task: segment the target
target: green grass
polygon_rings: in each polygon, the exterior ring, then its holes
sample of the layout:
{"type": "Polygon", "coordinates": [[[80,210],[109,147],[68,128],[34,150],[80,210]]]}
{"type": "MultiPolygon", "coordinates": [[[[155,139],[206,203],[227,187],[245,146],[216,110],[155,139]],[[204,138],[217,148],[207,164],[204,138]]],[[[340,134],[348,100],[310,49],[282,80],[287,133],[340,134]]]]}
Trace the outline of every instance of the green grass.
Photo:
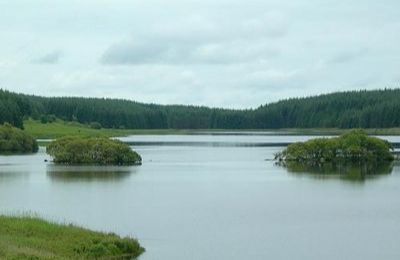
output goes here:
{"type": "Polygon", "coordinates": [[[181,133],[185,133],[185,130],[159,129],[108,129],[110,128],[94,129],[90,128],[88,125],[82,124],[75,122],[67,122],[59,120],[55,121],[55,122],[43,124],[38,121],[32,120],[24,120],[24,125],[25,131],[34,137],[40,139],[52,139],[67,136],[95,137],[116,137],[132,135],[139,134],[162,134],[181,133]]]}
{"type": "Polygon", "coordinates": [[[61,225],[47,222],[38,218],[30,217],[18,217],[0,216],[0,259],[131,259],[137,257],[145,251],[140,245],[137,240],[130,238],[122,238],[114,234],[109,234],[92,231],[71,225],[61,225]]]}
{"type": "MultiPolygon", "coordinates": [[[[110,129],[106,128],[98,129],[92,129],[87,125],[74,122],[67,122],[59,120],[52,123],[43,124],[38,121],[32,120],[24,120],[24,127],[27,133],[38,139],[52,139],[65,136],[102,137],[116,137],[141,134],[185,134],[198,133],[204,131],[222,132],[227,131],[271,131],[283,135],[339,135],[349,131],[348,129],[326,128],[316,128],[300,129],[296,128],[290,129],[279,129],[235,130],[226,129],[226,130],[219,129],[189,130],[165,129],[110,129]]],[[[400,135],[400,128],[386,128],[382,129],[364,129],[368,134],[381,135],[400,135]]]]}

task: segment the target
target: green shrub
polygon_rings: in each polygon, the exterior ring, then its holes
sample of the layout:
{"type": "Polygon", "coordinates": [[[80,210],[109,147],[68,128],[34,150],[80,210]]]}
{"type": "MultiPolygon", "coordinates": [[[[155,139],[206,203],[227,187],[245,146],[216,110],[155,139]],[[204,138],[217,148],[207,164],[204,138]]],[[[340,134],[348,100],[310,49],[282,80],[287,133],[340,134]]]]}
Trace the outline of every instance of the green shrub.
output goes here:
{"type": "Polygon", "coordinates": [[[141,164],[141,157],[126,144],[120,141],[106,138],[94,138],[72,137],[63,137],[50,143],[47,148],[47,153],[53,157],[55,163],[70,164],[89,164],[112,165],[126,165],[141,164]]]}
{"type": "Polygon", "coordinates": [[[353,130],[339,137],[333,138],[321,138],[313,139],[308,141],[291,144],[283,151],[275,155],[275,159],[282,161],[291,161],[315,163],[338,161],[392,161],[394,158],[391,152],[392,148],[389,142],[375,137],[371,137],[361,130],[353,130]]]}
{"type": "Polygon", "coordinates": [[[91,124],[90,122],[90,128],[95,129],[101,129],[102,127],[100,123],[96,122],[92,122],[91,124]]]}
{"type": "Polygon", "coordinates": [[[22,130],[14,127],[7,123],[4,123],[0,128],[0,153],[33,153],[38,151],[38,145],[35,139],[33,138],[22,130]]]}
{"type": "Polygon", "coordinates": [[[58,118],[54,115],[51,114],[47,115],[42,115],[40,116],[40,120],[42,124],[51,123],[55,122],[57,119],[58,118]]]}

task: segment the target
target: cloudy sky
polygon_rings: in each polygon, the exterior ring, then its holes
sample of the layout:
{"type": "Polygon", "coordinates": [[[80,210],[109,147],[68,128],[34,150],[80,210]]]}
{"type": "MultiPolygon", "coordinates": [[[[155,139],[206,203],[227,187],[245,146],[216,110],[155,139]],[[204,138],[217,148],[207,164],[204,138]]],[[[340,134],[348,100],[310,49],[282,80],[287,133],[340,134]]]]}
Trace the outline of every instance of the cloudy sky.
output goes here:
{"type": "Polygon", "coordinates": [[[305,96],[343,90],[400,87],[400,0],[257,0],[103,0],[60,0],[0,0],[0,87],[13,91],[46,96],[89,96],[122,98],[145,102],[168,104],[190,104],[237,108],[249,108],[288,97],[305,96]]]}

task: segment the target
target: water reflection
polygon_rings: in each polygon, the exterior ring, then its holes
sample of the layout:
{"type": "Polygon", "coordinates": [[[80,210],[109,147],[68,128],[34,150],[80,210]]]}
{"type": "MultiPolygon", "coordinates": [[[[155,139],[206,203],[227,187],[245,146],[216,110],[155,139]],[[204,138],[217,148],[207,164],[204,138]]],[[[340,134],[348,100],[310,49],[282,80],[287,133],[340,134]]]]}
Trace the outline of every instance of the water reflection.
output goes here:
{"type": "Polygon", "coordinates": [[[16,171],[8,170],[4,171],[4,170],[0,168],[0,181],[3,181],[12,179],[25,178],[29,176],[29,172],[23,171],[16,171]]]}
{"type": "Polygon", "coordinates": [[[73,182],[77,181],[81,182],[104,181],[104,182],[111,181],[119,181],[124,179],[135,173],[137,170],[137,166],[79,166],[57,165],[51,164],[46,166],[46,170],[47,176],[52,180],[56,181],[69,182],[73,182]]]}
{"type": "Polygon", "coordinates": [[[347,181],[362,182],[366,180],[373,179],[391,174],[393,170],[394,163],[390,162],[372,163],[363,162],[361,163],[354,163],[350,162],[344,163],[333,163],[311,164],[295,162],[278,162],[277,165],[285,167],[289,173],[300,175],[307,175],[314,178],[323,179],[339,179],[347,181]]]}

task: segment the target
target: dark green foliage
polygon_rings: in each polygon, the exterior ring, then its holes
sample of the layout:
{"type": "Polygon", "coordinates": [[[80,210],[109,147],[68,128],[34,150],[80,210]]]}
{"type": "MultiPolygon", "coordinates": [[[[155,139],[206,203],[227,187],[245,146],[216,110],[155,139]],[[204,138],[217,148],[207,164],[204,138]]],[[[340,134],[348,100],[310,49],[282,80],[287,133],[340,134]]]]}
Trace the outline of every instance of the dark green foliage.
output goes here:
{"type": "Polygon", "coordinates": [[[371,137],[361,130],[353,130],[339,137],[333,138],[320,138],[314,139],[304,142],[300,142],[289,145],[285,150],[280,153],[276,154],[276,159],[283,161],[293,161],[310,164],[316,164],[328,162],[345,161],[350,161],[354,162],[359,161],[392,161],[394,158],[391,152],[391,145],[386,141],[375,137],[371,137]]]}
{"type": "Polygon", "coordinates": [[[7,123],[4,123],[0,128],[0,153],[33,153],[38,151],[38,145],[36,140],[22,130],[14,127],[7,123]]]}
{"type": "Polygon", "coordinates": [[[75,121],[86,124],[97,122],[106,128],[149,129],[266,129],[289,128],[379,128],[400,127],[400,89],[386,89],[384,90],[343,92],[304,98],[294,98],[260,106],[256,109],[242,110],[223,109],[193,106],[164,105],[146,104],[126,100],[89,98],[61,97],[48,98],[18,94],[0,90],[0,123],[8,122],[15,126],[22,128],[22,117],[40,118],[44,114],[43,122],[49,122],[49,115],[68,121],[75,121]]]}
{"type": "Polygon", "coordinates": [[[86,256],[88,258],[103,258],[106,256],[118,256],[119,259],[131,259],[139,254],[144,251],[137,242],[129,238],[118,238],[116,235],[110,234],[112,237],[104,239],[92,239],[91,244],[84,243],[75,247],[74,250],[78,255],[86,256]]]}
{"type": "Polygon", "coordinates": [[[135,152],[126,144],[118,140],[114,140],[106,138],[93,138],[71,137],[64,137],[51,142],[47,147],[47,153],[53,157],[55,163],[68,164],[89,164],[112,165],[132,165],[141,163],[141,156],[135,152]]]}
{"type": "Polygon", "coordinates": [[[47,222],[36,218],[26,217],[12,217],[0,216],[0,259],[135,259],[146,250],[140,246],[137,240],[130,238],[122,238],[114,234],[108,234],[96,232],[70,225],[60,225],[47,222]]]}
{"type": "Polygon", "coordinates": [[[40,118],[41,123],[43,124],[55,122],[57,119],[55,115],[41,115],[40,118]]]}
{"type": "Polygon", "coordinates": [[[19,128],[23,128],[23,116],[29,114],[33,114],[33,110],[31,110],[30,103],[24,96],[1,90],[0,93],[0,124],[7,122],[19,128]]]}
{"type": "Polygon", "coordinates": [[[95,129],[101,129],[102,127],[100,123],[96,122],[92,122],[91,124],[90,122],[90,128],[95,129]]]}

